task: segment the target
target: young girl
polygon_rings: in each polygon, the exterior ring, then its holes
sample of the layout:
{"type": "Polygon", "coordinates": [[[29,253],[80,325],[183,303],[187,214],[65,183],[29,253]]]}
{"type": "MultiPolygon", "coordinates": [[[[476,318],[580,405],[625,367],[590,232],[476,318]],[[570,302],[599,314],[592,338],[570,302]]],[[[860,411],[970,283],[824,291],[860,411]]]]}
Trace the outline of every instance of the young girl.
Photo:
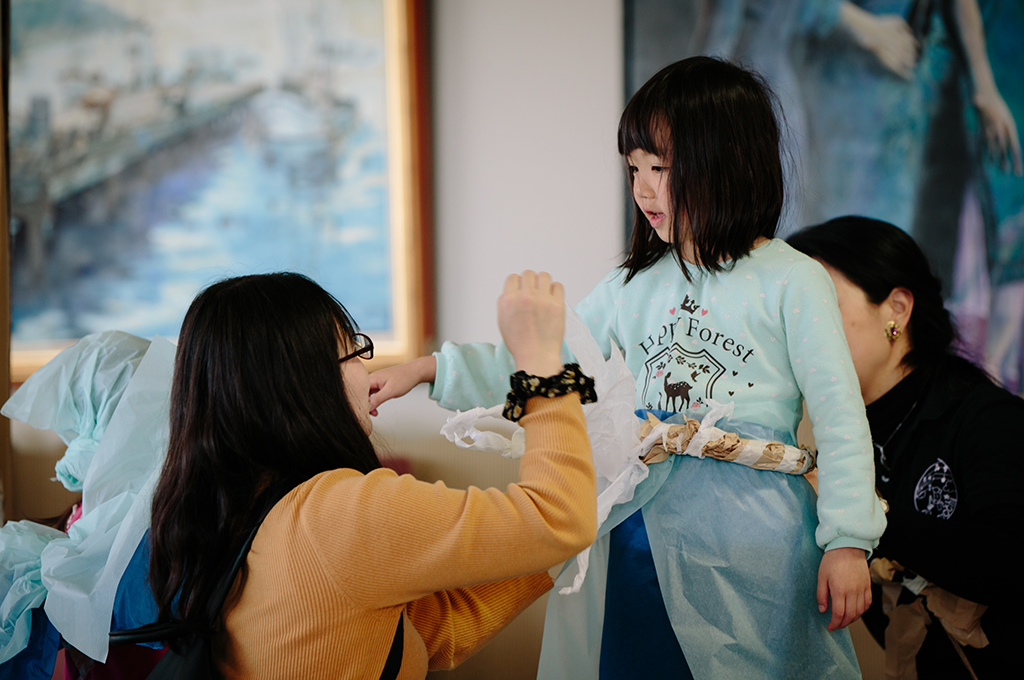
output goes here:
{"type": "MultiPolygon", "coordinates": [[[[773,93],[758,76],[719,60],[695,56],[664,68],[631,97],[619,124],[619,150],[626,160],[637,210],[631,245],[625,260],[576,308],[608,356],[614,342],[637,380],[636,408],[680,412],[700,421],[712,401],[735,404],[731,421],[717,425],[742,436],[793,444],[805,399],[818,449],[820,495],[815,518],[813,491],[804,478],[678,455],[653,466],[630,503],[614,508],[591,554],[591,566],[580,595],[550,597],[539,678],[689,677],[860,677],[854,653],[845,627],[862,613],[871,599],[865,554],[875,546],[886,521],[875,494],[870,435],[832,284],[822,267],[774,237],[783,204],[783,177],[773,93]]],[[[502,346],[445,344],[440,353],[371,375],[372,408],[423,381],[433,382],[431,397],[450,410],[502,402],[514,364],[502,346]]]]}

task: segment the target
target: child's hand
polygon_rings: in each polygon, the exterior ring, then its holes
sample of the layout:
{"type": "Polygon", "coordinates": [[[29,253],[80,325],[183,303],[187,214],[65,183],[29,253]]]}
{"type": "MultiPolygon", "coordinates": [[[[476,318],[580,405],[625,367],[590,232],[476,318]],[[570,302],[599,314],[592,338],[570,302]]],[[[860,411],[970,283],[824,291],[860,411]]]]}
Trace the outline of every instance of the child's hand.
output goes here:
{"type": "Polygon", "coordinates": [[[400,397],[406,394],[417,385],[423,382],[433,382],[436,374],[436,360],[431,354],[414,360],[410,362],[376,371],[370,375],[370,412],[372,416],[377,416],[377,407],[389,399],[400,397]]]}
{"type": "Polygon", "coordinates": [[[838,548],[825,552],[820,565],[817,592],[817,599],[820,613],[826,611],[830,595],[832,603],[832,616],[827,628],[831,632],[849,625],[862,615],[870,605],[872,600],[870,577],[864,550],[856,548],[838,548]]]}

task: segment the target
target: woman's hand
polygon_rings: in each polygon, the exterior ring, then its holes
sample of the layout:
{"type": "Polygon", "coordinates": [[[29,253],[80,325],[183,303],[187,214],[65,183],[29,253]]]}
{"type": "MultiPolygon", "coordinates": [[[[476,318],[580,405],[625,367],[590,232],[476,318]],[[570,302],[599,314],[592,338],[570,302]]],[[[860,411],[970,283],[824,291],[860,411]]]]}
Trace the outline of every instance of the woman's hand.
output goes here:
{"type": "Polygon", "coordinates": [[[983,124],[989,153],[993,160],[998,163],[1003,171],[1018,176],[1024,176],[1024,164],[1019,136],[1013,116],[1005,101],[993,84],[992,88],[978,88],[973,98],[973,103],[983,124]]]}
{"type": "Polygon", "coordinates": [[[903,17],[893,14],[875,15],[854,5],[850,2],[842,2],[840,8],[840,21],[860,47],[872,53],[884,67],[901,78],[910,80],[919,55],[920,46],[911,29],[903,17]]]}
{"type": "Polygon", "coordinates": [[[376,371],[370,375],[370,414],[376,417],[378,407],[387,400],[403,396],[420,383],[434,381],[436,372],[436,359],[431,355],[416,358],[410,362],[376,371]]]}
{"type": "Polygon", "coordinates": [[[870,576],[864,551],[858,548],[838,548],[825,552],[820,565],[817,592],[819,612],[826,612],[830,595],[832,603],[832,616],[827,628],[831,632],[845,627],[852,623],[864,613],[870,605],[872,600],[870,576]]]}
{"type": "Polygon", "coordinates": [[[514,358],[517,369],[540,378],[558,374],[562,371],[561,350],[564,333],[564,290],[560,283],[552,282],[550,275],[544,272],[538,273],[528,270],[519,275],[510,275],[506,280],[504,290],[498,301],[498,323],[506,346],[514,358]]]}

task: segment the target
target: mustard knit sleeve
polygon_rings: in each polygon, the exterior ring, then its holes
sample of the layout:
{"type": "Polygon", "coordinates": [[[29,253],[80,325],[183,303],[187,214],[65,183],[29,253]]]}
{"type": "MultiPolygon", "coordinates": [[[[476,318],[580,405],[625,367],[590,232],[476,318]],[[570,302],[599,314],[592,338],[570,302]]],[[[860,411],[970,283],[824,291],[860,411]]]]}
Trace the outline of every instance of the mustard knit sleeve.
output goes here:
{"type": "Polygon", "coordinates": [[[310,545],[336,585],[357,606],[371,608],[402,604],[445,590],[473,586],[537,573],[568,559],[593,542],[596,532],[595,476],[584,417],[577,394],[560,397],[531,399],[521,423],[526,433],[526,452],[520,463],[520,483],[509,485],[505,491],[472,487],[467,490],[450,489],[442,483],[429,484],[406,475],[400,477],[388,470],[377,470],[364,477],[345,470],[325,474],[304,489],[309,496],[298,503],[299,519],[310,545]]]}
{"type": "Polygon", "coordinates": [[[475,653],[527,607],[551,588],[553,582],[546,572],[537,574],[468,588],[447,590],[432,594],[409,603],[406,613],[423,640],[429,657],[429,668],[434,671],[454,668],[475,653]]]}

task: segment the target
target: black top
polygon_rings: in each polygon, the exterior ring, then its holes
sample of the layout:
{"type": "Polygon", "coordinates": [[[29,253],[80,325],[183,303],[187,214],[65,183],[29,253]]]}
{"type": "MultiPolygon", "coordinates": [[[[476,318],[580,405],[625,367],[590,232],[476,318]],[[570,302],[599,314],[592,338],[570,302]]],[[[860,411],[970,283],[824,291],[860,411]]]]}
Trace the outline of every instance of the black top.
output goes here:
{"type": "MultiPolygon", "coordinates": [[[[876,484],[880,493],[889,503],[888,526],[874,555],[887,557],[952,593],[990,607],[981,620],[991,644],[983,650],[967,649],[970,658],[1009,654],[1007,642],[1024,631],[1019,619],[1020,587],[1016,583],[1024,493],[1020,470],[1016,466],[1024,452],[1024,401],[991,383],[982,373],[960,359],[950,359],[933,370],[916,369],[882,397],[866,408],[875,445],[876,484]]],[[[989,666],[985,659],[978,658],[980,666],[989,666]]],[[[877,597],[872,609],[881,605],[877,597]]]]}

